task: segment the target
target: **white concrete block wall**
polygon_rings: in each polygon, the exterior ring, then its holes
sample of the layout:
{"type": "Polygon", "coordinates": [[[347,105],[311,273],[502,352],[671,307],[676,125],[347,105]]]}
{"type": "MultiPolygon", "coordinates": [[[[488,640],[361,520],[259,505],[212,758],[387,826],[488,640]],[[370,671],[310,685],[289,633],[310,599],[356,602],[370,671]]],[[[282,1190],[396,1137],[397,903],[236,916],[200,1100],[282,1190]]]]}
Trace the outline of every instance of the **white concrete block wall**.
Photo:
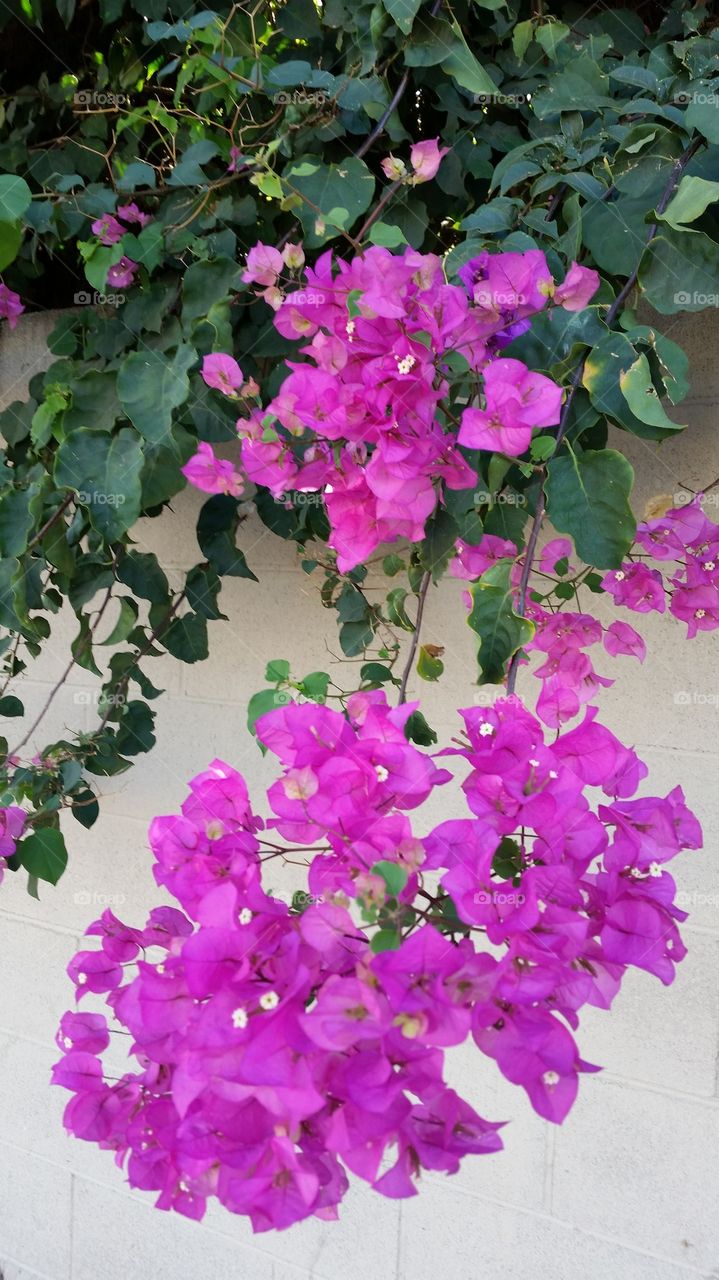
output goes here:
{"type": "MultiPolygon", "coordinates": [[[[60,1121],[66,1094],[47,1088],[57,1021],[72,996],[64,968],[85,926],[106,904],[139,923],[156,900],[145,830],[154,813],[172,811],[184,796],[186,781],[218,754],[246,773],[258,807],[273,770],[244,730],[247,699],[261,685],[266,657],[288,657],[300,673],[327,666],[337,647],[334,617],[320,608],[315,580],[299,571],[292,550],[250,519],[240,540],[261,585],[233,580],[223,587],[222,606],[230,621],[210,624],[211,660],[193,667],[158,659],[152,679],[167,689],[157,705],[157,746],[120,779],[102,781],[101,818],[90,833],[69,820],[70,870],[36,903],[10,874],[0,890],[0,1269],[7,1280],[304,1280],[479,1280],[682,1280],[719,1277],[719,1099],[717,1088],[719,929],[719,672],[715,634],[686,644],[680,625],[669,619],[642,623],[651,653],[643,669],[630,659],[602,664],[618,681],[603,697],[603,718],[626,741],[638,745],[651,767],[651,787],[662,793],[680,781],[705,826],[706,850],[680,859],[676,874],[692,916],[683,930],[690,952],[670,990],[643,973],[630,975],[612,1014],[588,1011],[579,1040],[585,1056],[606,1070],[583,1081],[578,1103],[559,1130],[536,1118],[524,1097],[469,1046],[447,1055],[450,1080],[489,1118],[508,1120],[503,1154],[470,1160],[454,1179],[428,1175],[421,1195],[402,1205],[382,1199],[358,1184],[347,1197],[339,1224],[308,1222],[283,1234],[253,1237],[246,1224],[213,1205],[202,1226],[153,1210],[150,1196],[130,1192],[108,1154],[65,1137],[60,1121]]],[[[684,437],[658,448],[623,436],[618,442],[637,466],[637,511],[656,493],[701,486],[719,476],[719,447],[715,425],[719,377],[714,361],[719,322],[702,317],[662,324],[692,355],[693,393],[675,416],[691,425],[684,437]]],[[[445,738],[456,728],[455,709],[475,699],[473,644],[458,603],[459,584],[448,581],[429,597],[425,638],[445,645],[446,672],[440,685],[417,688],[429,719],[445,738]]],[[[200,497],[184,493],[166,516],[138,525],[136,540],[179,574],[198,558],[193,534],[200,497]]],[[[3,404],[22,395],[27,376],[49,360],[43,344],[51,319],[27,319],[0,344],[0,390],[3,404]]],[[[92,678],[77,670],[51,709],[46,732],[93,725],[92,678]]],[[[24,683],[28,707],[41,706],[65,658],[73,619],[55,620],[47,657],[24,683]]],[[[426,825],[448,815],[447,792],[427,808],[426,825]]]]}

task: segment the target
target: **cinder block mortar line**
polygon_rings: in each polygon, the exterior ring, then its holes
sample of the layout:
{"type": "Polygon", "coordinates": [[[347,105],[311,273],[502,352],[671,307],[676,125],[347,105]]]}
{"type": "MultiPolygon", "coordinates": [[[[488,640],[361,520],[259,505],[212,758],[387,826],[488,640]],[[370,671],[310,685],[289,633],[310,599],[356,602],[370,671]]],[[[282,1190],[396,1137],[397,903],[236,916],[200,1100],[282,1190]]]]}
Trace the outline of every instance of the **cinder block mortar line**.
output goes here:
{"type": "MultiPolygon", "coordinates": [[[[479,1193],[469,1191],[462,1187],[448,1187],[446,1191],[474,1202],[478,1201],[484,1204],[512,1210],[521,1216],[533,1218],[574,1232],[588,1240],[594,1240],[613,1245],[639,1257],[643,1257],[672,1266],[683,1271],[689,1276],[700,1277],[704,1280],[715,1280],[716,1273],[712,1275],[704,1269],[691,1266],[676,1258],[635,1247],[624,1239],[610,1234],[588,1230],[567,1219],[563,1218],[552,1212],[547,1212],[527,1207],[522,1207],[479,1193]]],[[[433,1177],[432,1181],[436,1185],[439,1180],[433,1177]]]]}

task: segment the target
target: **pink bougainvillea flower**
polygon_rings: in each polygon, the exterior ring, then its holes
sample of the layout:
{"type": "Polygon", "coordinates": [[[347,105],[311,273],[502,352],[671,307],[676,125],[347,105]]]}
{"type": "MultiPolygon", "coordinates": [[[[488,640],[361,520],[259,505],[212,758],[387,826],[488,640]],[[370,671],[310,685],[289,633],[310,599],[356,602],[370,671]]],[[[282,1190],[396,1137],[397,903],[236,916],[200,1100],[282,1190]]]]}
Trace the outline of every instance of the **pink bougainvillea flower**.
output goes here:
{"type": "Polygon", "coordinates": [[[539,559],[539,568],[542,573],[553,574],[558,563],[564,560],[568,560],[574,550],[571,541],[566,538],[559,537],[551,540],[542,548],[539,559]]]}
{"type": "Polygon", "coordinates": [[[405,163],[400,159],[390,154],[381,160],[381,167],[386,177],[391,181],[399,181],[407,175],[407,169],[405,163]]]}
{"type": "Polygon", "coordinates": [[[15,852],[18,840],[22,836],[27,818],[25,810],[18,806],[11,805],[6,807],[0,807],[0,882],[2,881],[4,869],[3,861],[12,857],[15,852]]]}
{"type": "Polygon", "coordinates": [[[274,247],[259,243],[247,253],[247,265],[241,279],[246,283],[255,283],[267,287],[274,286],[283,266],[282,253],[274,247]]]}
{"type": "Polygon", "coordinates": [[[211,445],[206,442],[198,442],[198,452],[181,468],[183,475],[197,488],[206,493],[215,494],[227,494],[234,497],[240,496],[243,491],[242,478],[229,461],[217,459],[211,445]]]}
{"type": "Polygon", "coordinates": [[[110,246],[119,242],[126,233],[126,229],[111,213],[106,213],[100,218],[96,220],[92,223],[91,229],[93,233],[100,241],[104,246],[110,246]]]}
{"type": "Polygon", "coordinates": [[[130,202],[129,204],[118,206],[117,211],[118,216],[126,223],[133,224],[137,224],[141,227],[148,225],[152,220],[151,215],[145,213],[141,211],[135,202],[130,202]]]}
{"type": "Polygon", "coordinates": [[[201,369],[201,377],[208,387],[219,390],[225,395],[235,398],[238,390],[242,387],[244,379],[241,369],[232,356],[221,353],[212,353],[204,357],[201,369]]]}
{"type": "Polygon", "coordinates": [[[124,255],[120,260],[109,268],[107,276],[107,282],[109,286],[120,288],[126,288],[132,285],[138,269],[138,263],[133,261],[124,255]]]}
{"type": "Polygon", "coordinates": [[[670,611],[676,617],[687,623],[687,637],[692,638],[700,631],[710,631],[719,627],[719,591],[714,585],[679,586],[673,593],[670,603],[670,611]]]}
{"type": "Polygon", "coordinates": [[[490,534],[485,534],[477,545],[471,545],[459,539],[456,544],[456,554],[449,566],[449,572],[455,577],[467,580],[476,580],[493,564],[502,559],[509,558],[514,559],[517,554],[517,547],[509,540],[490,534]]]}
{"type": "Polygon", "coordinates": [[[634,628],[627,623],[617,620],[606,629],[603,639],[604,648],[612,657],[621,654],[635,656],[642,662],[646,655],[646,645],[643,639],[634,628]]]}
{"type": "MultiPolygon", "coordinates": [[[[630,798],[646,772],[636,756],[599,723],[593,707],[577,729],[546,738],[540,722],[514,697],[462,711],[466,736],[445,752],[469,769],[463,785],[470,816],[440,823],[423,841],[413,836],[407,813],[450,777],[407,740],[404,730],[413,705],[392,708],[376,689],[348,697],[345,715],[323,705],[285,704],[257,720],[258,738],[278,758],[280,773],[268,792],[272,841],[253,812],[242,776],[219,760],[193,781],[181,813],[154,820],[150,835],[156,881],[180,903],[153,911],[144,929],[129,928],[108,911],[89,928],[102,949],[77,953],[68,970],[79,1000],[88,991],[104,997],[117,1028],[129,1034],[126,1070],[102,1064],[110,1036],[104,1015],[72,1011],[63,1016],[57,1041],[62,1054],[52,1078],[73,1095],[64,1115],[69,1132],[114,1151],[134,1187],[155,1191],[157,1206],[201,1219],[212,1195],[230,1212],[247,1215],[254,1230],[280,1229],[309,1217],[335,1217],[352,1173],[391,1199],[415,1195],[421,1170],[454,1174],[465,1157],[499,1150],[498,1125],[485,1121],[444,1082],[444,1053],[470,1036],[507,1079],[525,1090],[536,1113],[561,1124],[590,1065],[578,1053],[579,1013],[586,1004],[608,1009],[630,964],[670,982],[684,953],[672,878],[661,867],[683,848],[698,848],[702,835],[678,788],[665,797],[630,798]],[[389,899],[411,908],[423,869],[438,873],[449,929],[427,920],[426,889],[420,918],[385,949],[372,945],[371,915],[389,899]],[[265,891],[262,864],[277,855],[279,839],[303,843],[309,862],[309,904],[299,911],[265,891]],[[586,791],[598,785],[612,800],[594,810],[586,791]]],[[[563,653],[576,654],[594,631],[582,614],[571,622],[563,653]]]]}
{"type": "Polygon", "coordinates": [[[599,275],[595,270],[584,267],[575,262],[572,263],[562,284],[556,288],[553,297],[554,302],[570,312],[577,312],[584,309],[601,284],[599,275]]]}
{"type": "Polygon", "coordinates": [[[440,147],[438,138],[418,142],[412,145],[410,151],[410,162],[413,171],[413,175],[409,182],[413,185],[431,180],[436,176],[443,156],[449,152],[450,148],[440,147]]]}
{"type": "Polygon", "coordinates": [[[484,374],[485,409],[468,408],[463,411],[458,439],[463,446],[502,452],[510,456],[518,456],[525,452],[530,443],[533,427],[555,425],[559,422],[562,389],[545,376],[529,371],[520,361],[503,358],[490,363],[484,374]]]}
{"type": "Polygon", "coordinates": [[[604,576],[601,583],[602,587],[612,595],[616,602],[638,612],[666,612],[665,588],[659,571],[641,563],[624,563],[619,570],[612,571],[604,576]]]}
{"type": "Polygon", "coordinates": [[[25,309],[19,295],[8,288],[4,283],[0,281],[0,318],[7,319],[9,325],[11,329],[15,329],[19,315],[23,313],[25,309]]]}
{"type": "Polygon", "coordinates": [[[301,243],[296,244],[289,242],[284,247],[282,251],[282,259],[286,266],[291,270],[298,271],[305,265],[305,254],[301,243]]]}

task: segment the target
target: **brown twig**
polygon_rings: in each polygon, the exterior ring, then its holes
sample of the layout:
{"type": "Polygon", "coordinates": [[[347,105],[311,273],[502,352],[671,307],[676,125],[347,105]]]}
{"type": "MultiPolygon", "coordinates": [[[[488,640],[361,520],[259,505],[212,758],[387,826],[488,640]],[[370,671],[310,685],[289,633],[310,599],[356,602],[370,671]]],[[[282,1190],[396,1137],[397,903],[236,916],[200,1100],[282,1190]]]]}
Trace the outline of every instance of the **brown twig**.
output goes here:
{"type": "Polygon", "coordinates": [[[407,684],[412,670],[417,649],[427,593],[431,579],[431,573],[428,569],[423,576],[418,593],[418,606],[415,626],[406,663],[402,674],[398,701],[401,705],[406,699],[407,684]]]}

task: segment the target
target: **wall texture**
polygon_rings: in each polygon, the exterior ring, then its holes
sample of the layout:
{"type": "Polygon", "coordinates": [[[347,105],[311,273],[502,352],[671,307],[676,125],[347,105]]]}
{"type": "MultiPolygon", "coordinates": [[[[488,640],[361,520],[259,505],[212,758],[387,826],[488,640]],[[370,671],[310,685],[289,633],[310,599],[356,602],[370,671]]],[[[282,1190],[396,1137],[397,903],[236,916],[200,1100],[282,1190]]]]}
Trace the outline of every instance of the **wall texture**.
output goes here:
{"type": "MultiPolygon", "coordinates": [[[[321,611],[314,582],[297,568],[292,551],[256,523],[248,523],[242,547],[262,584],[234,580],[223,588],[222,605],[230,621],[210,624],[211,659],[193,668],[158,659],[151,677],[167,689],[158,706],[157,747],[126,776],[103,784],[101,818],[89,834],[70,818],[71,865],[61,883],[37,902],[27,896],[19,877],[7,876],[0,892],[0,1264],[5,1280],[205,1280],[432,1280],[439,1274],[458,1280],[688,1280],[689,1276],[719,1277],[719,1099],[717,1089],[719,930],[719,809],[717,719],[719,684],[715,636],[685,643],[681,626],[667,618],[646,628],[651,654],[644,669],[628,658],[616,662],[617,683],[603,697],[603,719],[650,762],[652,789],[664,792],[680,781],[705,826],[706,850],[681,859],[676,873],[691,919],[684,931],[690,950],[671,989],[642,973],[630,976],[612,1014],[588,1011],[580,1043],[585,1057],[606,1067],[600,1075],[585,1078],[577,1104],[562,1128],[556,1130],[535,1116],[520,1094],[470,1047],[449,1054],[449,1075],[484,1116],[508,1119],[504,1154],[471,1160],[455,1178],[428,1176],[421,1196],[398,1205],[355,1185],[336,1224],[308,1223],[281,1235],[253,1237],[245,1223],[214,1209],[201,1226],[152,1210],[150,1196],[129,1192],[108,1154],[65,1137],[60,1120],[67,1094],[47,1087],[56,1025],[72,994],[64,969],[86,924],[109,904],[126,920],[141,923],[156,897],[145,838],[152,814],[174,811],[189,779],[217,754],[247,774],[258,807],[271,772],[243,727],[247,698],[262,685],[265,657],[287,657],[300,673],[330,664],[337,648],[333,617],[321,611]]],[[[693,394],[675,417],[692,425],[684,438],[660,448],[621,438],[638,469],[637,510],[653,495],[709,484],[719,473],[719,448],[715,426],[719,373],[713,359],[719,322],[661,322],[692,354],[693,394]]],[[[454,709],[475,699],[473,645],[459,606],[457,582],[449,582],[430,594],[425,638],[446,645],[444,681],[421,690],[427,715],[443,737],[456,727],[454,709]]],[[[185,493],[172,513],[137,527],[137,542],[179,573],[197,559],[194,537],[197,496],[185,493]]],[[[49,361],[43,341],[53,322],[46,316],[27,319],[0,345],[0,387],[4,404],[22,395],[28,376],[49,361]]],[[[96,715],[91,678],[79,670],[54,701],[42,731],[43,742],[67,726],[93,725],[96,715]]],[[[23,691],[29,709],[42,705],[65,660],[74,620],[59,618],[40,673],[34,667],[23,691]]],[[[445,797],[427,817],[449,816],[445,797]]]]}

